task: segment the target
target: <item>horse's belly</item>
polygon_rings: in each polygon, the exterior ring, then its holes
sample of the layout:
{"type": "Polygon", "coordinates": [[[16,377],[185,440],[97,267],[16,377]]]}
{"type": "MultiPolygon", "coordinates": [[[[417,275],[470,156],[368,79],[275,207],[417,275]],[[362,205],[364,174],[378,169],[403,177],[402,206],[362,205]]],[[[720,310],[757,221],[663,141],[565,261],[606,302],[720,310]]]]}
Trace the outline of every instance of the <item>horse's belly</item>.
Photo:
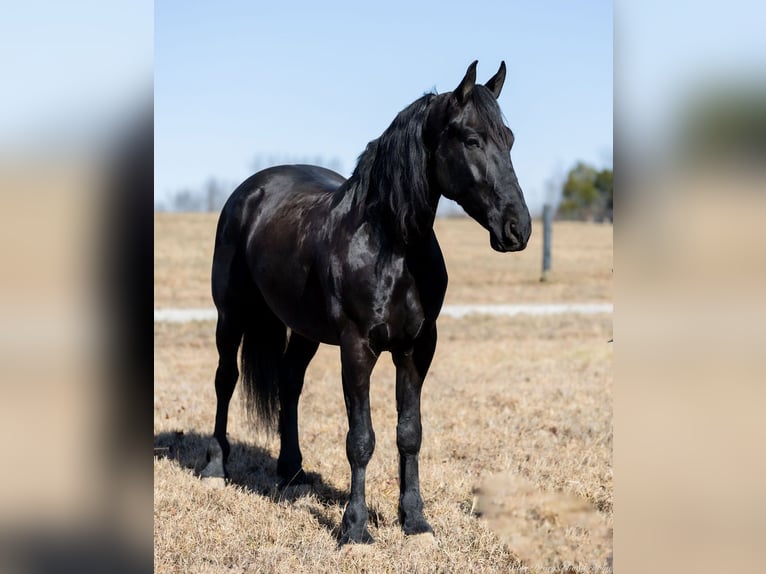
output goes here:
{"type": "Polygon", "coordinates": [[[282,313],[278,313],[279,318],[293,331],[311,340],[332,345],[338,345],[340,341],[336,331],[322,313],[318,313],[316,307],[306,306],[299,306],[286,309],[282,313]]]}
{"type": "Polygon", "coordinates": [[[303,274],[299,271],[287,268],[278,273],[262,273],[256,283],[269,308],[290,329],[309,339],[323,343],[338,345],[339,341],[337,331],[328,316],[322,290],[317,279],[310,274],[303,274]]]}

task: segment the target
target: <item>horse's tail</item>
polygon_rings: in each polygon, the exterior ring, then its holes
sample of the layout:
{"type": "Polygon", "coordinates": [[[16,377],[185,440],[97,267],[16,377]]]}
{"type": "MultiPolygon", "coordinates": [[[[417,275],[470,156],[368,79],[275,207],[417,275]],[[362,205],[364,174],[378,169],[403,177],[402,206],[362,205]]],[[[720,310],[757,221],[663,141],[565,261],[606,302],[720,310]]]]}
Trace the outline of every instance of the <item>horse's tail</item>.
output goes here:
{"type": "Polygon", "coordinates": [[[286,327],[271,311],[258,293],[255,301],[251,300],[245,313],[241,355],[241,374],[244,402],[249,420],[254,423],[258,423],[269,431],[275,430],[277,424],[279,409],[279,373],[281,361],[286,347],[286,327]]]}

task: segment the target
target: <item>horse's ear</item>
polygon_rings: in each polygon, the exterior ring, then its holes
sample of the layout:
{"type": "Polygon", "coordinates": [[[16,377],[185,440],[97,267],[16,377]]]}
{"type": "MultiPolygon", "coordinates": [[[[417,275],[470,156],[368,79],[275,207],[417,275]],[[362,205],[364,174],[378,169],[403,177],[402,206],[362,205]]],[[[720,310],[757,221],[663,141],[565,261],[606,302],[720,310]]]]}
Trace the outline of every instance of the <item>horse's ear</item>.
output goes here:
{"type": "Polygon", "coordinates": [[[494,95],[496,99],[498,98],[502,89],[505,80],[506,74],[506,66],[504,61],[501,61],[500,67],[498,71],[485,85],[494,95]]]}
{"type": "Polygon", "coordinates": [[[467,101],[475,85],[476,77],[476,69],[478,61],[476,59],[468,68],[465,76],[453,93],[458,103],[463,104],[467,101]]]}

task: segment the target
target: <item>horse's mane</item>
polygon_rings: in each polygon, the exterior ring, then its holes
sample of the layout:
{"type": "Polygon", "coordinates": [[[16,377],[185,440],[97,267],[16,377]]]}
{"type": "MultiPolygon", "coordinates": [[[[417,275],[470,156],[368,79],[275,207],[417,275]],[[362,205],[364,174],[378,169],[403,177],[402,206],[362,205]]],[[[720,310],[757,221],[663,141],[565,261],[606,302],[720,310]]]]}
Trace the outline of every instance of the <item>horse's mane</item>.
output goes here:
{"type": "Polygon", "coordinates": [[[427,117],[429,105],[437,94],[429,93],[420,98],[399,113],[390,125],[379,138],[370,142],[359,158],[355,169],[344,188],[345,193],[352,193],[363,203],[366,210],[390,226],[395,234],[407,244],[411,232],[421,230],[427,223],[426,219],[433,219],[434,213],[429,201],[429,190],[427,168],[427,153],[423,139],[423,130],[427,117]]]}
{"type": "MultiPolygon", "coordinates": [[[[429,109],[437,94],[427,93],[400,112],[380,137],[370,142],[359,158],[353,173],[341,189],[342,195],[354,197],[372,215],[389,227],[406,245],[412,233],[417,234],[433,221],[435,214],[430,202],[430,192],[428,178],[427,151],[424,141],[423,132],[429,109]]],[[[486,87],[477,85],[472,92],[472,101],[491,138],[499,142],[506,142],[512,135],[505,125],[496,99],[486,87]]]]}

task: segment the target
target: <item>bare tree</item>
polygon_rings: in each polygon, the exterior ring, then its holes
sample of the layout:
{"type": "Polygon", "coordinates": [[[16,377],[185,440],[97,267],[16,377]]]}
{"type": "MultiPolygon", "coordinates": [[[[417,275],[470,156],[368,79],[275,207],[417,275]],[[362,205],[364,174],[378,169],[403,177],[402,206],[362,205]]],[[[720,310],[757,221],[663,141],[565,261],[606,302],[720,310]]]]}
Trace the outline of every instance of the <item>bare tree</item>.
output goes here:
{"type": "Polygon", "coordinates": [[[229,195],[231,191],[223,182],[213,177],[210,177],[205,185],[205,189],[206,211],[211,212],[216,212],[220,211],[229,195]]]}
{"type": "Polygon", "coordinates": [[[204,199],[198,192],[191,191],[193,190],[186,188],[180,190],[173,195],[171,199],[171,203],[172,211],[185,212],[198,212],[203,211],[204,199]]]}

